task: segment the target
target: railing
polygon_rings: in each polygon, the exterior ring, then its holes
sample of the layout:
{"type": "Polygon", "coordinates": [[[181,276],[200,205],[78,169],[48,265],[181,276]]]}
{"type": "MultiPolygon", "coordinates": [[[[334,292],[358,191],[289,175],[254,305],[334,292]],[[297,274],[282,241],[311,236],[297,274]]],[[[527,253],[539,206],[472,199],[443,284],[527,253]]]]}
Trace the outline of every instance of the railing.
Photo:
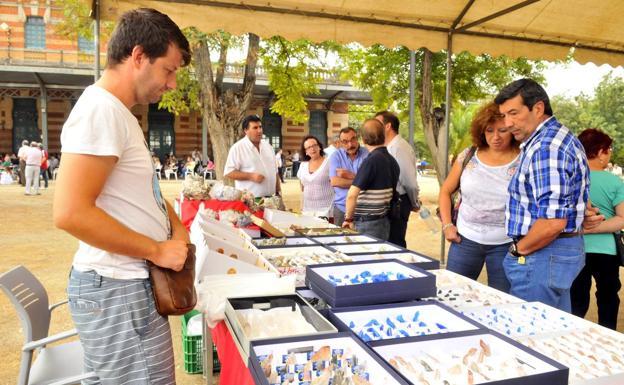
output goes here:
{"type": "MultiPolygon", "coordinates": [[[[0,50],[0,66],[7,65],[21,66],[23,65],[45,67],[65,68],[76,69],[92,69],[94,66],[94,54],[91,52],[82,52],[74,50],[25,49],[23,48],[12,48],[2,47],[0,50]]],[[[332,84],[349,85],[349,82],[340,79],[339,75],[336,71],[328,70],[323,70],[319,71],[315,71],[315,75],[321,78],[323,83],[332,84]]],[[[243,79],[244,74],[244,64],[236,64],[232,63],[226,65],[225,74],[226,77],[243,79]]],[[[256,68],[256,75],[258,79],[266,80],[268,76],[264,68],[258,65],[256,68]]],[[[101,69],[105,67],[106,55],[104,51],[100,56],[101,69]]],[[[213,69],[216,70],[216,63],[213,63],[213,69]]]]}

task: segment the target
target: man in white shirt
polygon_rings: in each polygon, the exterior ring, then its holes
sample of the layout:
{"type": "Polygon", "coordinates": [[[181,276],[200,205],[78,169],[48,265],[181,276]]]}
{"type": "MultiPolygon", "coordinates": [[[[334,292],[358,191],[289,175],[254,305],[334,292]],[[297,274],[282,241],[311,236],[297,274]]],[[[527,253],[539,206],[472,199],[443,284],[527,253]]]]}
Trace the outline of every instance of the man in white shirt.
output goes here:
{"type": "Polygon", "coordinates": [[[242,121],[242,126],[245,136],[234,144],[229,151],[224,170],[224,176],[234,180],[236,188],[240,190],[248,190],[252,192],[255,197],[265,197],[281,193],[277,167],[273,150],[270,144],[262,140],[263,132],[260,116],[254,115],[249,115],[242,121]]]}
{"type": "Polygon", "coordinates": [[[25,174],[26,160],[26,152],[30,148],[28,140],[23,140],[22,145],[19,149],[17,154],[19,161],[19,183],[23,186],[27,185],[26,184],[25,174]]]}
{"type": "Polygon", "coordinates": [[[143,131],[131,110],[134,105],[157,103],[165,91],[176,87],[176,71],[191,61],[189,43],[175,23],[167,16],[153,9],[139,8],[122,14],[108,43],[106,69],[99,80],[85,90],[76,103],[63,127],[61,135],[62,157],[54,200],[54,224],[80,240],[74,259],[67,290],[70,310],[83,347],[85,370],[97,373],[98,384],[151,383],[175,383],[175,368],[171,333],[167,317],[157,313],[146,261],[178,272],[182,269],[187,258],[189,236],[170,204],[163,198],[143,131]]]}
{"type": "Polygon", "coordinates": [[[25,186],[25,195],[36,195],[40,195],[39,188],[39,184],[40,170],[43,154],[39,148],[39,144],[37,142],[33,141],[25,152],[24,156],[25,162],[25,177],[26,181],[25,186]],[[34,194],[30,192],[34,186],[34,194]]]}
{"type": "Polygon", "coordinates": [[[400,199],[401,218],[391,219],[389,241],[401,247],[406,247],[405,235],[411,210],[417,212],[420,208],[419,193],[419,187],[417,181],[417,174],[415,154],[408,142],[399,135],[399,127],[400,123],[398,117],[392,113],[387,111],[377,112],[375,118],[384,124],[385,140],[385,144],[389,153],[393,156],[399,165],[400,169],[399,181],[396,189],[400,199]]]}

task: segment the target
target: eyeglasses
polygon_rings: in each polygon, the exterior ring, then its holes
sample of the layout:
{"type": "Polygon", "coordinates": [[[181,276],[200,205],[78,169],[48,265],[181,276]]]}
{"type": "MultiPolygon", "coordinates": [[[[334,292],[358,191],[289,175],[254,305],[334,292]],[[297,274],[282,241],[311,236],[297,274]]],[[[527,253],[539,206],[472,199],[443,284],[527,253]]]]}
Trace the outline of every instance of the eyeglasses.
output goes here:
{"type": "Polygon", "coordinates": [[[317,144],[314,144],[314,145],[306,147],[303,148],[307,151],[314,148],[318,148],[321,147],[317,144]]]}
{"type": "Polygon", "coordinates": [[[343,139],[340,140],[340,142],[344,145],[348,145],[350,143],[357,143],[357,141],[358,141],[356,136],[355,136],[352,138],[347,140],[343,139]]]}

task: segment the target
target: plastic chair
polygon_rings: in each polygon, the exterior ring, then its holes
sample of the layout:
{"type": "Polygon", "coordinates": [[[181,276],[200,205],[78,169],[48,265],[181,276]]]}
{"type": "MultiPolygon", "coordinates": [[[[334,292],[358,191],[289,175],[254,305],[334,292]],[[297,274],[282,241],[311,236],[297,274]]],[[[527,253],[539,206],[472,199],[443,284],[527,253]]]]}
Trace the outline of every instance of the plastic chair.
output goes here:
{"type": "Polygon", "coordinates": [[[208,175],[208,179],[214,179],[214,171],[212,170],[205,169],[203,173],[203,177],[205,181],[206,180],[208,175]]]}
{"type": "Polygon", "coordinates": [[[171,168],[165,169],[164,174],[165,172],[165,177],[169,180],[171,175],[173,175],[177,181],[177,167],[173,167],[175,168],[171,168]]]}
{"type": "Polygon", "coordinates": [[[293,177],[292,172],[292,166],[286,166],[284,170],[284,178],[291,178],[293,177]]]}
{"type": "Polygon", "coordinates": [[[83,373],[83,351],[80,341],[76,340],[49,347],[45,345],[77,335],[76,328],[50,336],[48,335],[52,310],[63,304],[67,303],[67,299],[49,307],[47,292],[38,279],[23,266],[18,266],[0,276],[0,287],[6,294],[13,304],[19,316],[24,334],[25,343],[22,349],[20,368],[17,384],[23,385],[75,384],[86,378],[98,377],[94,372],[83,373]],[[33,351],[38,351],[37,358],[33,361],[33,351]]]}

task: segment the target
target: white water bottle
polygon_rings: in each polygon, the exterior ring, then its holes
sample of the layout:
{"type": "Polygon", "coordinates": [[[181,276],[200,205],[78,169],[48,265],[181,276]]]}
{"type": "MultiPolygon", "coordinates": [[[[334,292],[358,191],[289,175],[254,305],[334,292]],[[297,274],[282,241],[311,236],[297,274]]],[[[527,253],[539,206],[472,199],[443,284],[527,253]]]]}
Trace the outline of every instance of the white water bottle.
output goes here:
{"type": "Polygon", "coordinates": [[[422,206],[419,211],[420,218],[425,222],[431,231],[431,232],[435,233],[435,232],[439,231],[439,226],[436,221],[432,216],[430,211],[426,206],[422,206]]]}

